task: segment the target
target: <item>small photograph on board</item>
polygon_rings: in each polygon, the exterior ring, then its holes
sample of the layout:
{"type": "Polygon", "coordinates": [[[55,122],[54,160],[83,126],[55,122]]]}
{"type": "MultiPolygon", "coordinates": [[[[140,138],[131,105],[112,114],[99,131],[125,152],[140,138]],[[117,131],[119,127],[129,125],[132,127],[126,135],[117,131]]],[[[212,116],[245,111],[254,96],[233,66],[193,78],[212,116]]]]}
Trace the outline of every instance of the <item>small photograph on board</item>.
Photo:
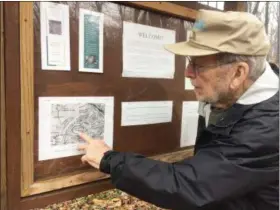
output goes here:
{"type": "Polygon", "coordinates": [[[103,30],[104,14],[95,12],[89,10],[81,9],[80,8],[79,27],[79,71],[82,72],[103,73],[103,30]]]}
{"type": "Polygon", "coordinates": [[[113,145],[113,115],[114,101],[113,97],[39,97],[39,161],[57,158],[72,156],[81,154],[83,153],[77,150],[77,145],[84,141],[79,137],[79,133],[85,133],[95,139],[104,139],[106,143],[112,147],[113,145]]]}
{"type": "Polygon", "coordinates": [[[51,34],[58,35],[62,35],[62,25],[61,21],[53,20],[49,20],[49,33],[51,34]]]}
{"type": "Polygon", "coordinates": [[[96,65],[98,63],[97,60],[96,55],[88,55],[86,56],[85,57],[85,66],[96,65]]]}

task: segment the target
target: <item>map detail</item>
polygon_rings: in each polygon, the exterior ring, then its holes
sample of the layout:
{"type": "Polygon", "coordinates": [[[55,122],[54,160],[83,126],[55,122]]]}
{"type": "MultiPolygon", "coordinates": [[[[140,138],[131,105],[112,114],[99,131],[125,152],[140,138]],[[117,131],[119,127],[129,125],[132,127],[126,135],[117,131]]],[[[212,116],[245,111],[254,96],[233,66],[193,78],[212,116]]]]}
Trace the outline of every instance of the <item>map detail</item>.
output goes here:
{"type": "Polygon", "coordinates": [[[63,104],[51,104],[51,146],[59,146],[71,144],[75,144],[83,141],[78,134],[79,132],[83,132],[92,137],[93,138],[104,139],[105,116],[104,118],[105,110],[105,104],[101,103],[77,103],[63,104]]]}
{"type": "Polygon", "coordinates": [[[91,96],[89,97],[39,97],[39,118],[38,127],[39,132],[38,159],[40,161],[73,156],[84,154],[84,151],[78,150],[78,144],[85,143],[85,141],[80,138],[79,133],[84,133],[95,139],[103,139],[108,146],[113,147],[113,134],[114,112],[114,97],[95,97],[91,96]]]}

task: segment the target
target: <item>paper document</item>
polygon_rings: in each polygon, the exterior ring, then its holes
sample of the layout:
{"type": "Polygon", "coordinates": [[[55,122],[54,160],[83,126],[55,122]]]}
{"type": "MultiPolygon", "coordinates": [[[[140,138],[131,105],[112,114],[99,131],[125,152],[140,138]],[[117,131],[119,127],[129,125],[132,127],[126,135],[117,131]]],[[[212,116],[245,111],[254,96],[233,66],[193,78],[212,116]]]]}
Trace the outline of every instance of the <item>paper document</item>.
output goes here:
{"type": "Polygon", "coordinates": [[[138,24],[127,22],[124,21],[123,26],[123,77],[131,77],[154,78],[165,78],[170,79],[174,78],[175,62],[175,56],[171,53],[164,49],[163,45],[175,43],[175,31],[154,27],[138,24]]]}
{"type": "Polygon", "coordinates": [[[191,82],[189,78],[185,78],[185,90],[194,90],[194,87],[191,83],[191,82]]]}
{"type": "Polygon", "coordinates": [[[198,120],[199,115],[198,112],[198,107],[199,103],[196,101],[184,101],[182,105],[182,116],[181,131],[181,135],[180,146],[183,147],[188,146],[192,146],[195,144],[196,136],[197,136],[198,120]]]}
{"type": "Polygon", "coordinates": [[[64,4],[58,4],[50,2],[40,2],[40,13],[41,35],[41,61],[43,70],[70,70],[70,43],[69,20],[69,6],[64,4]]]}
{"type": "Polygon", "coordinates": [[[104,14],[91,11],[90,10],[80,9],[79,26],[79,71],[88,72],[103,73],[103,30],[104,14]]]}
{"type": "Polygon", "coordinates": [[[62,37],[54,35],[49,35],[48,38],[48,64],[51,65],[56,66],[62,64],[60,63],[65,63],[65,51],[63,42],[62,37]]]}
{"type": "Polygon", "coordinates": [[[156,102],[150,101],[146,102],[122,102],[122,107],[121,126],[131,126],[136,125],[153,124],[171,122],[172,120],[173,101],[158,101],[156,102]]]}
{"type": "Polygon", "coordinates": [[[57,158],[72,156],[82,154],[82,152],[77,150],[77,145],[84,142],[78,135],[79,131],[85,133],[94,138],[104,139],[107,144],[112,147],[113,145],[113,121],[114,101],[114,97],[39,97],[39,161],[57,158]]]}
{"type": "MultiPolygon", "coordinates": [[[[185,77],[184,79],[185,85],[185,90],[194,90],[194,88],[192,84],[191,85],[191,80],[189,78],[185,77]]],[[[185,71],[186,71],[189,64],[189,61],[186,57],[186,64],[185,71]]]]}

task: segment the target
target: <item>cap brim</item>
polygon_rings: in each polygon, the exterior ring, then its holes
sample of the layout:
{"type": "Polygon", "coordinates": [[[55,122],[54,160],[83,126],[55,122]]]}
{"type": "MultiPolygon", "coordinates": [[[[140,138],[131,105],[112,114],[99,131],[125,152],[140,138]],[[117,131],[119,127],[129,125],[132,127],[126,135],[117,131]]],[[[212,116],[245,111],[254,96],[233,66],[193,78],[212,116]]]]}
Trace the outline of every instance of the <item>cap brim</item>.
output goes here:
{"type": "Polygon", "coordinates": [[[204,56],[209,55],[221,53],[219,51],[214,49],[199,45],[196,44],[192,42],[177,42],[179,43],[163,45],[165,46],[163,47],[168,51],[177,55],[188,56],[204,56]]]}

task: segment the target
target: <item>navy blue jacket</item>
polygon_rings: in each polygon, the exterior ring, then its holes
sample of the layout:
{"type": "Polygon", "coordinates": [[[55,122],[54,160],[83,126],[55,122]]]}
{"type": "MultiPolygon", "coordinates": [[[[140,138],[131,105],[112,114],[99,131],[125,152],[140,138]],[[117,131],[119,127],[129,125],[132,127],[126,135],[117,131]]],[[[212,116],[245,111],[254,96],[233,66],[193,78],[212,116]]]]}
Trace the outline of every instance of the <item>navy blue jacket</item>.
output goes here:
{"type": "MultiPolygon", "coordinates": [[[[139,154],[110,151],[105,154],[100,165],[100,170],[111,175],[112,182],[118,189],[163,208],[178,210],[193,210],[197,209],[216,210],[278,210],[279,188],[278,190],[279,174],[279,95],[278,89],[273,95],[256,103],[249,103],[243,100],[244,103],[236,103],[228,110],[226,115],[213,124],[206,125],[205,117],[199,116],[199,126],[194,157],[175,163],[167,163],[149,159],[139,154]]],[[[259,92],[252,90],[253,95],[259,92]]]]}

